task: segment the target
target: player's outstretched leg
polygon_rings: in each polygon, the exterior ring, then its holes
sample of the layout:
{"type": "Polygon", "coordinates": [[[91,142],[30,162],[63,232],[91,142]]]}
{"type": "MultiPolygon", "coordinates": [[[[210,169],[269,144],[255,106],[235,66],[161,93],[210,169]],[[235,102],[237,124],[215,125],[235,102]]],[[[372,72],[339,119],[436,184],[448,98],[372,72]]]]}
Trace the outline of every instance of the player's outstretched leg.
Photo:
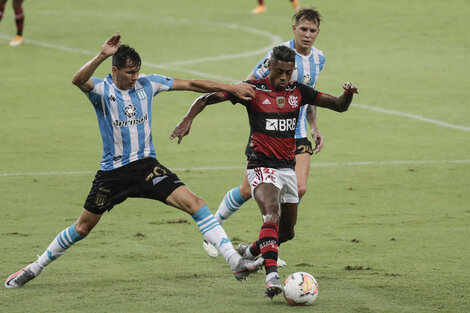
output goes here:
{"type": "Polygon", "coordinates": [[[235,251],[229,238],[220,224],[212,214],[206,204],[195,213],[192,216],[198,226],[206,241],[212,244],[231,267],[235,277],[238,280],[243,280],[250,274],[259,270],[264,262],[255,259],[255,261],[244,259],[235,251]]]}
{"type": "MultiPolygon", "coordinates": [[[[236,212],[240,209],[240,208],[246,201],[242,196],[240,190],[240,186],[232,189],[227,192],[219,206],[219,207],[215,215],[216,218],[219,223],[222,224],[236,212]]],[[[215,258],[218,256],[218,252],[216,248],[211,243],[204,239],[203,245],[204,249],[209,256],[215,258]]]]}
{"type": "Polygon", "coordinates": [[[21,287],[39,275],[46,266],[66,252],[73,244],[81,240],[86,237],[78,235],[75,229],[75,224],[61,231],[54,239],[47,249],[38,259],[21,270],[11,275],[5,280],[5,288],[16,288],[21,287]]]}

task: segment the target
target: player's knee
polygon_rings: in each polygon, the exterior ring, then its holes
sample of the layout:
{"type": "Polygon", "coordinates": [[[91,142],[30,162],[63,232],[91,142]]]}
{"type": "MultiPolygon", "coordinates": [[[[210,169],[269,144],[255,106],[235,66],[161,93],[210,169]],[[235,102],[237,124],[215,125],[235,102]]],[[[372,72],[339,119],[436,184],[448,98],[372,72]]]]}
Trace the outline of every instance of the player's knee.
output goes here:
{"type": "Polygon", "coordinates": [[[206,205],[206,203],[203,199],[196,196],[194,201],[195,205],[195,207],[199,209],[205,205],[206,205]]]}
{"type": "Polygon", "coordinates": [[[83,237],[87,236],[90,233],[94,226],[86,223],[81,222],[77,222],[75,225],[75,230],[77,233],[79,235],[83,237]]]}
{"type": "Polygon", "coordinates": [[[187,203],[186,202],[186,207],[183,207],[182,209],[192,215],[193,214],[195,213],[204,206],[206,205],[206,203],[203,199],[196,196],[194,196],[192,200],[187,203]]]}
{"type": "Polygon", "coordinates": [[[240,187],[240,193],[242,197],[245,201],[249,200],[251,197],[251,187],[250,189],[249,185],[247,189],[243,184],[240,187]]]}
{"type": "Polygon", "coordinates": [[[277,203],[267,204],[266,203],[263,205],[265,213],[261,216],[263,217],[263,222],[267,222],[279,224],[278,223],[280,220],[280,212],[279,207],[277,203]]]}

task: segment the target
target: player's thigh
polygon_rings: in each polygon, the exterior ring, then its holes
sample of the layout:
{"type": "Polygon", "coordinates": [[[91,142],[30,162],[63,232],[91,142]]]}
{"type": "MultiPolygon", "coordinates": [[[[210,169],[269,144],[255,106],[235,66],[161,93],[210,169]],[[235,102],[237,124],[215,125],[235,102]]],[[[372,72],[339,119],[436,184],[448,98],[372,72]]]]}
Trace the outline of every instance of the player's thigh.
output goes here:
{"type": "Polygon", "coordinates": [[[206,204],[204,200],[196,196],[187,186],[183,185],[175,189],[165,200],[167,204],[177,208],[188,213],[188,214],[192,215],[198,211],[202,207],[206,204]]]}
{"type": "Polygon", "coordinates": [[[268,216],[273,216],[274,219],[278,220],[280,213],[280,201],[279,203],[280,195],[280,189],[273,184],[269,183],[260,183],[254,190],[254,197],[259,207],[263,217],[268,216]]]}

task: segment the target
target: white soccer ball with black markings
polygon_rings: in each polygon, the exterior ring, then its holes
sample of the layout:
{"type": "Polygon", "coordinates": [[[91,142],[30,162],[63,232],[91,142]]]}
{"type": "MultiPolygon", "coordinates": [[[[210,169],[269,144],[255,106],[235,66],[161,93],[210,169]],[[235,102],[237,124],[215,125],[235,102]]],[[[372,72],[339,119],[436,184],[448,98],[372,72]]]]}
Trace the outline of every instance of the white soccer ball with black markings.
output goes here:
{"type": "Polygon", "coordinates": [[[310,274],[305,272],[297,272],[292,274],[287,277],[284,283],[283,290],[284,296],[286,300],[289,304],[297,306],[298,305],[303,306],[310,305],[314,302],[318,295],[319,290],[318,288],[318,284],[314,277],[310,274]]]}

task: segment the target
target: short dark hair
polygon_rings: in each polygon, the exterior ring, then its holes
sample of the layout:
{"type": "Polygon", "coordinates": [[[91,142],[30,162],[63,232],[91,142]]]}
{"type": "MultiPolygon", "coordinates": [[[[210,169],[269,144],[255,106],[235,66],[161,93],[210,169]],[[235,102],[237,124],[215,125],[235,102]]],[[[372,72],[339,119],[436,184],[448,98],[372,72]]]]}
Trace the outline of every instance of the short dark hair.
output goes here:
{"type": "Polygon", "coordinates": [[[127,45],[120,45],[117,51],[112,57],[112,66],[115,66],[119,69],[126,67],[127,61],[127,60],[131,60],[132,65],[136,66],[141,66],[141,59],[139,55],[135,50],[135,49],[127,45]]]}
{"type": "Polygon", "coordinates": [[[299,9],[293,16],[292,19],[294,22],[296,26],[304,20],[306,20],[312,22],[317,22],[317,25],[319,28],[321,20],[323,19],[322,16],[319,11],[314,8],[308,7],[299,9]]]}
{"type": "Polygon", "coordinates": [[[280,46],[274,47],[273,50],[270,61],[274,63],[278,61],[285,62],[291,62],[295,63],[295,58],[296,54],[295,54],[294,50],[293,50],[286,46],[280,46]]]}

